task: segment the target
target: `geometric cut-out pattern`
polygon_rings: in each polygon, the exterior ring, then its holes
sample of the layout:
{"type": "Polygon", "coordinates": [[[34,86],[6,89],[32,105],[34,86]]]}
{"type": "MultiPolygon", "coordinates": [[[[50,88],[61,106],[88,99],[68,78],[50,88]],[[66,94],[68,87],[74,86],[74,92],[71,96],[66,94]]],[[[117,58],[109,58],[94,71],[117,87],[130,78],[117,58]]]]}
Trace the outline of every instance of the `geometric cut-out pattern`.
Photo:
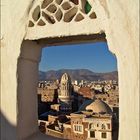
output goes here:
{"type": "Polygon", "coordinates": [[[86,0],[44,0],[41,4],[36,6],[33,10],[31,14],[32,14],[28,24],[28,27],[40,26],[44,26],[47,24],[55,24],[55,23],[63,21],[63,22],[68,23],[73,21],[75,22],[79,22],[85,19],[85,17],[87,17],[91,19],[95,19],[96,17],[95,11],[94,13],[92,6],[88,3],[88,1],[86,0]]]}

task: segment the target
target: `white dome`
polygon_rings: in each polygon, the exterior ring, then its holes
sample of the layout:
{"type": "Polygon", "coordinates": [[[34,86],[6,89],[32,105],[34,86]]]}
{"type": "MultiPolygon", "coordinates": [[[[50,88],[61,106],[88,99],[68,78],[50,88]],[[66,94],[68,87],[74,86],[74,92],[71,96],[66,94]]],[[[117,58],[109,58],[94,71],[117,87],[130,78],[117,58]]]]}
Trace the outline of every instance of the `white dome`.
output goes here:
{"type": "Polygon", "coordinates": [[[86,101],[81,105],[80,110],[81,111],[88,111],[89,110],[95,113],[103,113],[112,114],[112,111],[110,107],[104,102],[98,99],[94,99],[96,100],[90,100],[86,101]]]}

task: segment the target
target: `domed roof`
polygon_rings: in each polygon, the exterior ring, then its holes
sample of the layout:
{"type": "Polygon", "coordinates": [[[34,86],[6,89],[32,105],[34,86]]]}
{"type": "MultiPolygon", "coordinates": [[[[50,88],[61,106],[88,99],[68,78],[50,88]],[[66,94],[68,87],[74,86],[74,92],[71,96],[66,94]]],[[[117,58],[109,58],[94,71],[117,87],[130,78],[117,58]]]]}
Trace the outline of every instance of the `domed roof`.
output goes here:
{"type": "Polygon", "coordinates": [[[101,113],[112,114],[112,111],[110,107],[104,102],[98,99],[93,99],[95,100],[88,100],[83,103],[80,108],[80,111],[88,111],[89,110],[94,112],[95,113],[101,113]]]}
{"type": "Polygon", "coordinates": [[[61,82],[71,82],[71,80],[70,76],[66,73],[64,73],[61,78],[61,82]]]}

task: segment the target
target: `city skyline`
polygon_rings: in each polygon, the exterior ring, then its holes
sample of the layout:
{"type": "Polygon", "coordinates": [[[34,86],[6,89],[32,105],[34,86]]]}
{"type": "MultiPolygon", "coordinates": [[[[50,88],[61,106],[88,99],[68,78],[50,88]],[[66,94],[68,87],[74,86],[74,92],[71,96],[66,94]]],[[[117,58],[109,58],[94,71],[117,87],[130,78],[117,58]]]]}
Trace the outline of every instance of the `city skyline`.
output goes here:
{"type": "Polygon", "coordinates": [[[100,43],[89,43],[83,44],[67,45],[54,47],[54,46],[46,48],[43,49],[42,54],[41,61],[39,65],[39,70],[42,71],[56,70],[63,69],[88,69],[94,72],[106,72],[117,71],[117,62],[116,58],[108,49],[107,43],[103,42],[98,42],[100,43]]]}

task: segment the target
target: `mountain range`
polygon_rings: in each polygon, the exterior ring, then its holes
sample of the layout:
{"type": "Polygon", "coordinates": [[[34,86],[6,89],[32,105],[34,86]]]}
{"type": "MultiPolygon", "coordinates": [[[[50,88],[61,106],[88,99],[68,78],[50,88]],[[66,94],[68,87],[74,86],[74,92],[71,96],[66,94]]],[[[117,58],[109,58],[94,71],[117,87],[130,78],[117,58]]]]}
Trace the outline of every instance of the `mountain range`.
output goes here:
{"type": "Polygon", "coordinates": [[[39,80],[51,80],[49,81],[53,80],[60,79],[63,74],[64,73],[68,73],[70,76],[72,80],[76,80],[80,81],[83,80],[90,81],[105,80],[118,80],[118,73],[119,72],[115,71],[104,73],[100,73],[94,72],[90,70],[86,69],[62,69],[58,70],[52,70],[45,72],[39,71],[39,80]]]}

